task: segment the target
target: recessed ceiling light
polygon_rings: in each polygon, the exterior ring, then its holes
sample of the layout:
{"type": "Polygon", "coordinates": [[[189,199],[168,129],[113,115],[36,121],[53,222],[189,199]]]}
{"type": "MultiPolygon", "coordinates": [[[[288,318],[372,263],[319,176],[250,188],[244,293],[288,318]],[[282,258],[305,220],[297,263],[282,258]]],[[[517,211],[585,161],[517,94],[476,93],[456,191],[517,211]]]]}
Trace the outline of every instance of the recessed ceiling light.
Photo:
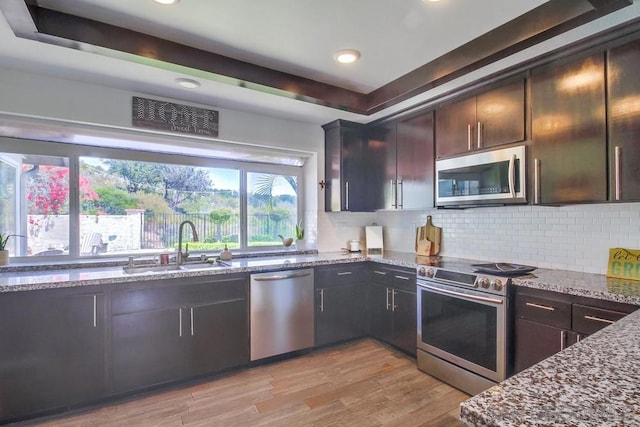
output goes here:
{"type": "Polygon", "coordinates": [[[347,64],[352,63],[356,61],[360,58],[360,52],[356,50],[352,49],[344,49],[346,50],[341,50],[335,53],[334,57],[336,61],[343,64],[347,64]]]}
{"type": "Polygon", "coordinates": [[[157,3],[164,5],[171,5],[175,4],[179,2],[179,0],[153,0],[157,3]]]}
{"type": "Polygon", "coordinates": [[[187,78],[178,78],[175,80],[178,85],[184,87],[184,88],[193,89],[198,87],[202,85],[199,81],[187,78]]]}

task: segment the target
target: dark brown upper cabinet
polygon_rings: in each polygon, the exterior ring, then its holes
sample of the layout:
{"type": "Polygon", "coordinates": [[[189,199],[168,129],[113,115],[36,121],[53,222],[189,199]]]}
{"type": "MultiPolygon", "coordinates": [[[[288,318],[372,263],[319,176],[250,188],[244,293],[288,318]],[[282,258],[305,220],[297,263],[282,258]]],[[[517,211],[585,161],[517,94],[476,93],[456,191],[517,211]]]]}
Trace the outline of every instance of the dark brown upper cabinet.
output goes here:
{"type": "Polygon", "coordinates": [[[374,165],[367,161],[367,152],[365,148],[364,126],[360,124],[341,120],[337,120],[323,126],[325,133],[325,211],[329,212],[352,211],[370,211],[375,209],[377,201],[368,197],[371,187],[368,178],[374,165]]]}
{"type": "Polygon", "coordinates": [[[377,159],[379,173],[383,178],[373,177],[371,183],[375,182],[379,189],[377,193],[383,195],[383,199],[377,207],[381,209],[416,209],[433,207],[434,203],[434,119],[431,111],[416,114],[390,122],[372,127],[368,133],[368,148],[372,154],[370,158],[377,159]]]}
{"type": "Polygon", "coordinates": [[[525,125],[525,80],[518,80],[472,97],[442,106],[436,113],[436,157],[443,158],[499,145],[522,141],[526,140],[525,125]]]}
{"type": "Polygon", "coordinates": [[[640,40],[629,43],[609,50],[607,75],[608,81],[608,102],[609,154],[609,198],[614,201],[640,201],[640,176],[637,172],[640,159],[640,81],[637,74],[640,69],[640,40]]]}
{"type": "Polygon", "coordinates": [[[555,204],[589,202],[602,202],[607,200],[607,150],[605,109],[605,71],[604,54],[595,54],[559,64],[555,63],[533,70],[531,74],[531,93],[532,137],[530,169],[534,204],[555,204]]]}

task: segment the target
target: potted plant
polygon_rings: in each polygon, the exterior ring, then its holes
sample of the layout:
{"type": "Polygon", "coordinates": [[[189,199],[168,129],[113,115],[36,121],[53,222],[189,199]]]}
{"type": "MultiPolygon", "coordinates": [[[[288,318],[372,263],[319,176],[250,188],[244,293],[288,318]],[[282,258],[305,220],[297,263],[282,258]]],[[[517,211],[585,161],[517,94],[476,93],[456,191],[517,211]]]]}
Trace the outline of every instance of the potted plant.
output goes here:
{"type": "Polygon", "coordinates": [[[0,233],[0,265],[7,265],[9,262],[9,251],[6,246],[10,237],[24,237],[19,235],[13,234],[4,234],[0,233]]]}
{"type": "Polygon", "coordinates": [[[304,228],[302,228],[302,223],[301,221],[296,224],[295,229],[296,241],[296,245],[297,249],[305,249],[304,238],[304,228]]]}

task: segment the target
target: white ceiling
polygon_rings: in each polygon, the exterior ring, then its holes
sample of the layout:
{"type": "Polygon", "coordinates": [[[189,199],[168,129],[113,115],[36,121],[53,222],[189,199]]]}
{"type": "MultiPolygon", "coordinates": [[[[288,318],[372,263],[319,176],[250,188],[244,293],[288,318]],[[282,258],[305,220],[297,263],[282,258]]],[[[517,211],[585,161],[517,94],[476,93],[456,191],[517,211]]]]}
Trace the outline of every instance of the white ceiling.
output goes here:
{"type": "MultiPolygon", "coordinates": [[[[494,28],[546,2],[541,0],[443,0],[436,2],[417,0],[183,0],[173,6],[161,6],[150,0],[38,0],[39,6],[123,27],[223,55],[341,87],[367,93],[400,77],[424,64],[494,28]],[[336,64],[332,53],[342,48],[356,48],[362,53],[361,61],[347,66],[336,64]]],[[[141,63],[16,37],[4,17],[0,15],[0,65],[150,94],[217,107],[254,111],[318,123],[325,123],[338,117],[367,122],[370,118],[275,95],[203,79],[202,74],[174,68],[157,68],[141,63]],[[175,77],[196,75],[203,83],[199,89],[189,90],[175,86],[175,77]]],[[[21,4],[26,11],[23,0],[0,0],[6,4],[21,4]]]]}

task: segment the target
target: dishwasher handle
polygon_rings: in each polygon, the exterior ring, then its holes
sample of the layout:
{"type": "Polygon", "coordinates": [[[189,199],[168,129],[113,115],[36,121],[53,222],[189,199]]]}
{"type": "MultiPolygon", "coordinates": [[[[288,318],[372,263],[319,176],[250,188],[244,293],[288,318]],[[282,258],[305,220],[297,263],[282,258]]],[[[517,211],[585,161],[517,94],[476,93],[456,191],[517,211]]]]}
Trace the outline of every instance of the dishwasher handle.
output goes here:
{"type": "Polygon", "coordinates": [[[309,276],[313,273],[306,271],[304,272],[283,274],[276,274],[269,276],[261,276],[253,277],[252,280],[257,281],[264,281],[283,280],[304,277],[309,276]]]}

